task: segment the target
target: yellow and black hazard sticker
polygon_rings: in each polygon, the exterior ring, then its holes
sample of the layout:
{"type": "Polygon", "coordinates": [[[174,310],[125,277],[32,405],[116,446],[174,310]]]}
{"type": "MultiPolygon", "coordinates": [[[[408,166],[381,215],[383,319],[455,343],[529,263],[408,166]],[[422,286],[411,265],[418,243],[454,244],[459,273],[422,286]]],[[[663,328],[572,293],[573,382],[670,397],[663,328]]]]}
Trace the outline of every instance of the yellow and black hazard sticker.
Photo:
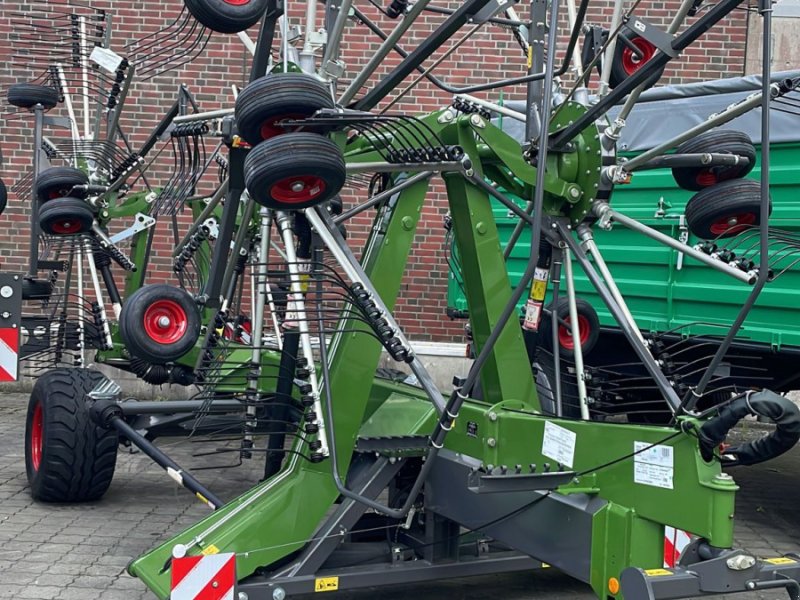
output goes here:
{"type": "Polygon", "coordinates": [[[337,591],[339,588],[339,580],[338,576],[336,577],[331,577],[319,578],[315,579],[315,592],[322,592],[337,591]]]}
{"type": "Polygon", "coordinates": [[[202,554],[207,556],[210,555],[218,554],[220,552],[218,548],[215,545],[211,544],[202,550],[202,554]]]}
{"type": "Polygon", "coordinates": [[[665,569],[646,569],[644,571],[646,575],[651,577],[662,576],[666,576],[673,575],[672,571],[665,569]]]}
{"type": "Polygon", "coordinates": [[[797,561],[793,559],[785,557],[777,557],[775,558],[764,559],[763,562],[777,565],[788,564],[795,564],[797,561]]]}

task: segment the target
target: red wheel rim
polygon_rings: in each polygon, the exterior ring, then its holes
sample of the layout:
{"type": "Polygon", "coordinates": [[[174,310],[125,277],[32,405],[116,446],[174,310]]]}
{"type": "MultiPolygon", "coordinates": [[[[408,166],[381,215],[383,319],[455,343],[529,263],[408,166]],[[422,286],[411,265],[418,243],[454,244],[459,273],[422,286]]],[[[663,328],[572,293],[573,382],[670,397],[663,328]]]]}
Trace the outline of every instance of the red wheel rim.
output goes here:
{"type": "Polygon", "coordinates": [[[48,194],[48,198],[50,199],[54,199],[66,196],[66,192],[65,194],[63,190],[51,190],[48,194]]]}
{"type": "Polygon", "coordinates": [[[709,187],[719,182],[716,174],[715,174],[709,170],[702,170],[696,177],[696,183],[701,186],[705,187],[709,187]]]}
{"type": "Polygon", "coordinates": [[[227,4],[237,6],[242,6],[247,4],[251,1],[249,0],[222,0],[227,4]]]}
{"type": "Polygon", "coordinates": [[[43,443],[43,412],[41,403],[38,401],[34,408],[31,429],[30,448],[32,467],[38,472],[41,462],[43,443]]]}
{"type": "Polygon", "coordinates": [[[718,235],[726,234],[731,235],[745,230],[749,226],[755,224],[757,217],[755,213],[739,213],[718,219],[710,227],[711,234],[718,235]]]}
{"type": "MultiPolygon", "coordinates": [[[[568,350],[574,350],[574,345],[571,330],[572,329],[560,324],[558,331],[559,344],[564,348],[568,350]]],[[[579,341],[582,347],[585,345],[589,338],[591,328],[588,319],[583,315],[578,314],[579,341]]],[[[570,323],[570,318],[566,317],[564,321],[568,326],[570,323]]]]}
{"type": "Polygon", "coordinates": [[[283,127],[276,124],[282,122],[280,121],[303,119],[307,117],[307,115],[296,113],[292,113],[271,118],[263,123],[261,127],[260,132],[262,139],[266,140],[285,133],[288,131],[283,127]]]}
{"type": "Polygon", "coordinates": [[[150,305],[145,312],[143,320],[146,334],[156,343],[165,345],[174,343],[180,340],[186,332],[188,327],[188,320],[186,312],[180,304],[172,300],[158,300],[150,305]]]}
{"type": "Polygon", "coordinates": [[[61,220],[53,223],[50,228],[51,228],[52,233],[60,235],[70,235],[78,233],[82,230],[82,225],[79,220],[61,220]]]}
{"type": "Polygon", "coordinates": [[[635,46],[641,54],[641,58],[636,55],[633,50],[626,45],[623,49],[622,54],[622,66],[627,75],[631,75],[637,71],[641,66],[652,58],[656,50],[655,46],[643,38],[636,37],[630,40],[631,44],[635,46]]]}
{"type": "Polygon", "coordinates": [[[310,175],[303,176],[287,177],[273,184],[270,190],[270,194],[276,201],[289,204],[294,204],[308,202],[320,196],[324,191],[326,187],[325,181],[318,177],[310,175]]]}

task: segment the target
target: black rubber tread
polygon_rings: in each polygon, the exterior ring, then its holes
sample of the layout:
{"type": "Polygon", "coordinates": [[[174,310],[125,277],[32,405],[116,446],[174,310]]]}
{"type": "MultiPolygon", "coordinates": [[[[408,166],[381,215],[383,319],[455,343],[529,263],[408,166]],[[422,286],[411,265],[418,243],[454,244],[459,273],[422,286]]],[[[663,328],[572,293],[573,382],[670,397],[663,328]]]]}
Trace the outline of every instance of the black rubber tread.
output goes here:
{"type": "Polygon", "coordinates": [[[119,330],[121,339],[131,356],[159,365],[173,362],[188,353],[195,345],[200,336],[201,318],[197,305],[189,294],[185,290],[166,284],[151,284],[138,289],[125,300],[119,318],[119,330]],[[144,327],[144,317],[148,308],[157,300],[171,300],[179,304],[187,314],[187,327],[183,337],[171,344],[162,344],[149,337],[144,327]]]}
{"type": "Polygon", "coordinates": [[[246,187],[256,202],[267,207],[282,210],[298,209],[319,204],[336,196],[344,185],[346,178],[346,168],[342,154],[338,146],[326,137],[312,133],[300,132],[281,135],[262,142],[250,151],[245,161],[244,170],[246,187]],[[325,187],[319,195],[308,201],[288,203],[273,197],[271,193],[272,186],[281,180],[310,175],[317,177],[325,183],[325,187]]]}
{"type": "Polygon", "coordinates": [[[235,105],[235,112],[238,134],[250,144],[254,146],[265,139],[261,130],[263,125],[273,119],[285,117],[291,115],[306,117],[313,115],[317,110],[335,108],[328,86],[314,76],[303,73],[277,73],[267,75],[247,85],[238,96],[235,105]]]}
{"type": "MultiPolygon", "coordinates": [[[[609,77],[609,86],[612,90],[627,79],[630,75],[625,69],[622,62],[623,52],[626,46],[622,41],[618,39],[615,46],[615,51],[611,66],[609,77]]],[[[644,82],[645,90],[654,86],[659,81],[665,70],[665,65],[644,82]]],[[[628,39],[633,40],[640,38],[640,36],[628,34],[628,39]]]]}
{"type": "Polygon", "coordinates": [[[87,175],[82,171],[78,169],[70,167],[51,167],[41,172],[36,180],[35,186],[36,194],[41,203],[57,197],[64,197],[69,196],[79,198],[85,198],[86,194],[77,190],[73,190],[74,186],[88,185],[89,181],[87,175]]]}
{"type": "Polygon", "coordinates": [[[29,83],[20,83],[9,86],[7,94],[7,99],[10,104],[17,107],[29,109],[34,107],[35,105],[40,104],[47,110],[51,109],[57,105],[59,101],[59,93],[52,87],[29,83]]]}
{"type": "Polygon", "coordinates": [[[26,471],[33,499],[46,502],[83,502],[97,500],[108,490],[114,475],[118,444],[117,431],[104,429],[93,422],[87,408],[86,397],[105,377],[98,371],[73,368],[61,368],[47,372],[36,381],[30,397],[26,419],[25,450],[26,471]],[[38,471],[33,468],[31,453],[31,428],[35,406],[41,402],[43,412],[42,453],[38,471]]]}
{"type": "Polygon", "coordinates": [[[756,159],[756,150],[749,136],[745,132],[729,130],[712,130],[703,133],[679,145],[675,150],[675,154],[697,154],[710,153],[733,154],[748,158],[750,163],[746,166],[740,165],[705,167],[680,167],[672,169],[673,178],[681,188],[692,191],[698,191],[710,186],[697,180],[704,174],[713,175],[715,180],[711,185],[725,181],[744,177],[754,168],[756,159]]]}
{"type": "MultiPolygon", "coordinates": [[[[589,354],[595,346],[599,338],[600,330],[600,324],[598,314],[589,302],[576,297],[576,306],[579,317],[583,316],[589,321],[589,337],[582,346],[583,355],[589,354]]],[[[539,330],[539,338],[541,346],[552,351],[552,333],[551,318],[549,313],[542,315],[539,330]]],[[[569,305],[567,296],[560,296],[558,303],[558,315],[563,320],[569,319],[569,305]]],[[[574,351],[559,345],[560,355],[566,358],[574,357],[574,351]]],[[[547,306],[548,310],[552,311],[552,301],[547,306]]]]}
{"type": "MultiPolygon", "coordinates": [[[[713,224],[728,217],[745,214],[752,215],[753,220],[750,226],[757,227],[760,223],[760,208],[761,196],[760,183],[750,179],[737,179],[722,182],[711,187],[705,188],[695,194],[686,205],[685,217],[688,228],[696,236],[702,239],[712,239],[732,237],[744,230],[744,226],[740,227],[733,227],[726,232],[716,232],[711,229],[713,224]]],[[[772,204],[770,199],[769,211],[771,215],[772,204]]]]}
{"type": "Polygon", "coordinates": [[[42,205],[39,212],[39,222],[41,230],[46,234],[59,236],[78,235],[91,231],[94,217],[91,207],[83,200],[66,197],[51,200],[42,205]],[[77,224],[80,228],[68,233],[53,229],[60,223],[66,222],[77,224]]]}
{"type": "Polygon", "coordinates": [[[7,187],[4,181],[0,178],[0,214],[2,214],[7,206],[8,194],[7,187]]]}
{"type": "MultiPolygon", "coordinates": [[[[546,350],[539,348],[536,353],[532,366],[535,381],[542,409],[545,414],[557,416],[557,406],[555,400],[555,363],[553,354],[546,350]]],[[[569,373],[562,362],[561,367],[562,378],[561,383],[561,417],[581,419],[581,412],[578,386],[574,373],[569,373]]]]}
{"type": "Polygon", "coordinates": [[[184,0],[184,4],[196,20],[206,27],[219,33],[229,34],[238,33],[246,30],[258,23],[268,6],[268,0],[250,0],[241,5],[235,5],[223,0],[184,0]]]}
{"type": "Polygon", "coordinates": [[[47,280],[42,280],[30,278],[24,278],[22,284],[22,296],[23,300],[38,300],[49,299],[53,291],[53,285],[51,281],[47,280]]]}

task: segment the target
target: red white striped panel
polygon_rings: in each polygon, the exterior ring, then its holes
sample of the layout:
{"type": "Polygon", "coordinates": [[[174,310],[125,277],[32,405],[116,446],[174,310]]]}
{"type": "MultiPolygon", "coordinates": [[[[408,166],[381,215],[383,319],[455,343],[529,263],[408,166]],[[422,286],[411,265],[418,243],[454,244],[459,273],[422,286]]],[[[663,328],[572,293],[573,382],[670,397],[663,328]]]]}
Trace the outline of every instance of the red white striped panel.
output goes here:
{"type": "Polygon", "coordinates": [[[225,553],[177,558],[173,558],[171,568],[171,591],[170,600],[234,600],[234,595],[236,579],[235,558],[235,553],[225,553]]]}
{"type": "Polygon", "coordinates": [[[677,565],[681,553],[691,541],[691,534],[685,531],[665,526],[664,540],[664,567],[673,568],[677,565]]]}

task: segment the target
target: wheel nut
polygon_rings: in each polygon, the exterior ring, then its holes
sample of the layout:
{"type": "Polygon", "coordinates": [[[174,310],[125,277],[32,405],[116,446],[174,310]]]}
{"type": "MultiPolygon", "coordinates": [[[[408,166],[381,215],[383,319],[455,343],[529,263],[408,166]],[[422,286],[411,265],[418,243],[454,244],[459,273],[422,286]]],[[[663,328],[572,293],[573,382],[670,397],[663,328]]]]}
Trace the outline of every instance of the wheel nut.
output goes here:
{"type": "Polygon", "coordinates": [[[292,191],[297,192],[302,192],[305,187],[304,183],[300,181],[296,181],[298,182],[293,183],[291,187],[292,191]]]}
{"type": "Polygon", "coordinates": [[[158,322],[159,327],[164,328],[168,327],[170,324],[170,319],[166,316],[163,316],[159,317],[158,322]]]}
{"type": "Polygon", "coordinates": [[[738,220],[736,217],[732,217],[734,218],[729,219],[728,224],[730,226],[734,226],[738,224],[738,220]]]}

